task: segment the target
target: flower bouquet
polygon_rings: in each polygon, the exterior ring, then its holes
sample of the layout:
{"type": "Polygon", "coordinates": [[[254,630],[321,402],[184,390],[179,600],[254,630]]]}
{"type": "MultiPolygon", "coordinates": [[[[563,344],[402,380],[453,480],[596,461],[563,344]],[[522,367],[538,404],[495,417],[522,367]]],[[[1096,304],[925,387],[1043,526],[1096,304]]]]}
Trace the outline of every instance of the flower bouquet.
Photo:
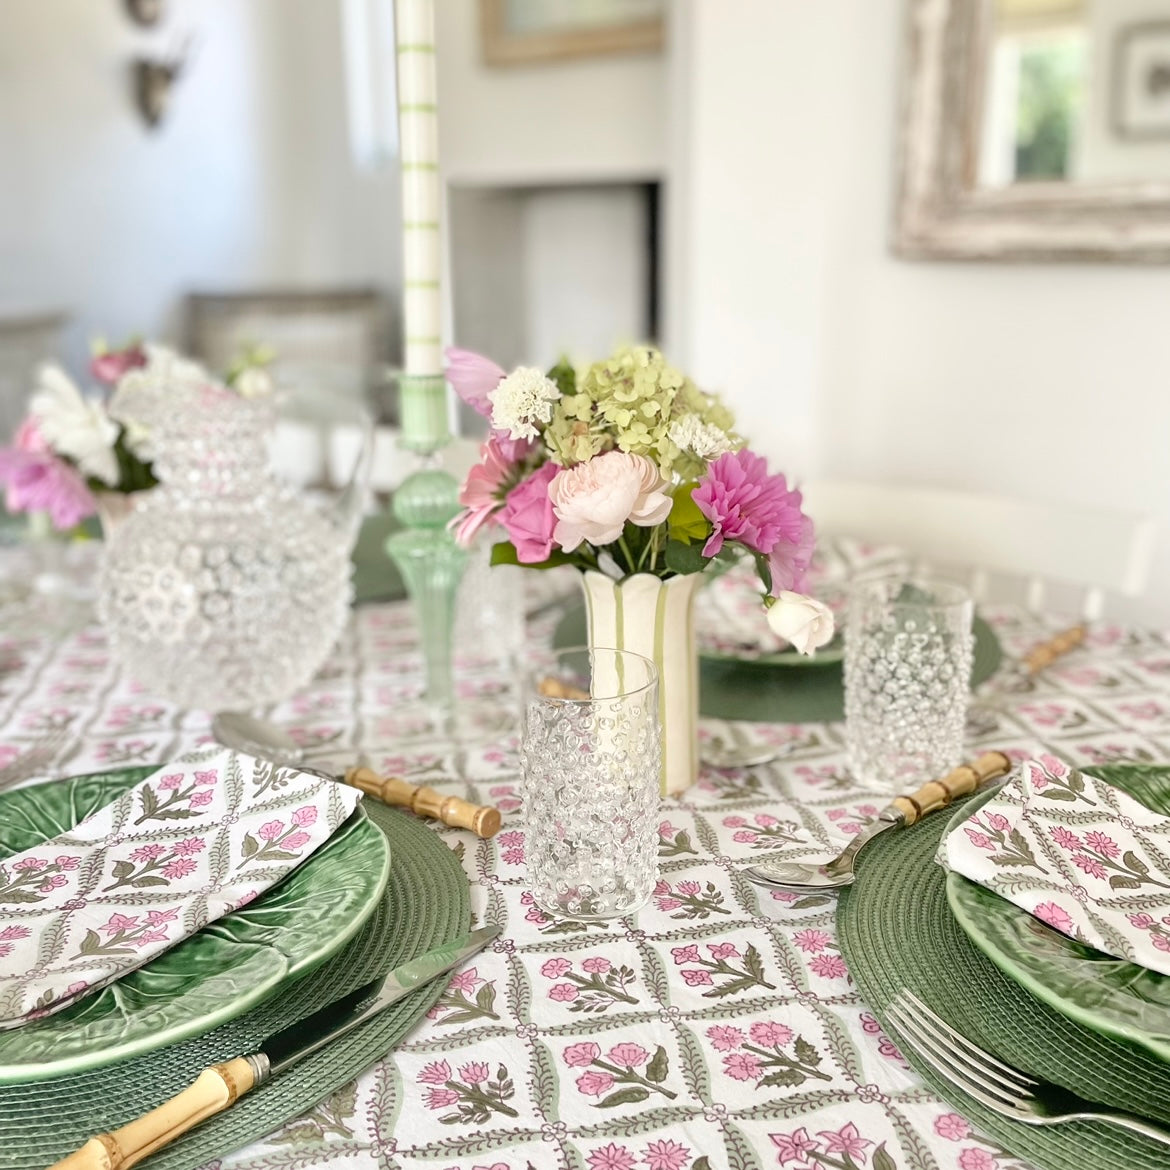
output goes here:
{"type": "Polygon", "coordinates": [[[100,389],[100,395],[87,397],[60,366],[51,362],[41,366],[27,414],[9,447],[0,449],[0,484],[4,485],[7,511],[45,516],[55,529],[67,531],[98,512],[101,501],[107,519],[120,511],[111,505],[118,497],[155,487],[148,428],[127,419],[115,420],[108,411],[108,401],[127,378],[165,395],[181,382],[231,389],[245,398],[270,393],[274,384],[266,367],[272,354],[251,348],[233,363],[222,382],[199,365],[162,346],[133,342],[115,351],[98,344],[89,365],[89,374],[100,389]]]}
{"type": "Polygon", "coordinates": [[[769,626],[804,654],[829,641],[834,624],[828,608],[802,593],[814,546],[813,524],[801,510],[801,495],[746,447],[726,406],[670,365],[656,349],[634,345],[578,371],[564,361],[547,372],[524,366],[507,373],[492,361],[464,350],[448,349],[447,378],[461,398],[490,422],[491,430],[460,492],[463,512],[454,520],[458,542],[468,545],[481,530],[493,529],[492,562],[543,568],[572,564],[583,572],[591,645],[629,649],[655,660],[662,694],[664,791],[679,791],[693,782],[697,772],[698,675],[692,615],[693,598],[703,572],[714,563],[747,554],[755,561],[769,626]]]}

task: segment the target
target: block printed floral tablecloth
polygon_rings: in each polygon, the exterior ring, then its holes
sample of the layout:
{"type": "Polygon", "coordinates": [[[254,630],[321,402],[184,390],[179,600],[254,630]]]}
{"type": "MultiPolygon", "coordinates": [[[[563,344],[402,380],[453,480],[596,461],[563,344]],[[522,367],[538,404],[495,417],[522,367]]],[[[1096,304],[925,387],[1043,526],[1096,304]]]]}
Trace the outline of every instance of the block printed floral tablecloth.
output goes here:
{"type": "MultiPolygon", "coordinates": [[[[436,745],[396,748],[395,705],[419,688],[420,659],[409,609],[393,604],[357,610],[338,654],[309,689],[274,712],[324,764],[348,761],[357,745],[381,768],[502,808],[505,828],[488,843],[454,830],[444,836],[468,871],[476,915],[505,924],[504,937],[453,978],[438,1004],[397,1052],[297,1121],[219,1164],[225,1170],[318,1167],[334,1170],[758,1170],[779,1165],[797,1170],[1018,1170],[1021,1166],[920,1084],[857,993],[835,943],[832,900],[758,890],[738,874],[739,863],[770,850],[800,859],[832,852],[884,802],[854,785],[845,769],[840,726],[707,724],[704,733],[729,741],[791,744],[784,761],[749,771],[705,775],[693,790],[663,806],[659,836],[662,872],[652,905],[633,920],[585,929],[548,920],[533,904],[524,883],[524,835],[518,821],[515,744],[505,742],[458,752],[436,745]]],[[[69,730],[53,775],[164,760],[204,740],[208,722],[140,691],[114,666],[98,626],[7,621],[0,611],[0,766],[56,727],[69,730]]],[[[972,746],[1006,748],[1020,758],[1048,749],[1078,765],[1117,759],[1170,760],[1170,637],[1104,627],[1080,650],[972,718],[972,746]]],[[[1018,653],[1062,625],[999,609],[990,613],[1009,654],[1018,653]]],[[[503,675],[481,664],[462,679],[466,693],[498,693],[503,675]]],[[[552,619],[529,631],[537,647],[548,640],[552,619]]]]}

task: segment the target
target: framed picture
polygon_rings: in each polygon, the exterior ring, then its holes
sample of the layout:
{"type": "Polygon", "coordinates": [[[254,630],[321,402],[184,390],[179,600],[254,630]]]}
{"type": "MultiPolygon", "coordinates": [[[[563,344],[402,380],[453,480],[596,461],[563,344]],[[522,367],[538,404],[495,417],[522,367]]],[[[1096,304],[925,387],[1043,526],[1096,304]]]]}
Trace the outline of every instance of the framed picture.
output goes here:
{"type": "Polygon", "coordinates": [[[489,65],[508,66],[575,57],[633,52],[653,52],[662,48],[665,0],[480,0],[481,34],[484,59],[489,65]]]}
{"type": "Polygon", "coordinates": [[[1118,36],[1114,62],[1113,115],[1114,128],[1120,138],[1131,140],[1170,138],[1170,22],[1138,23],[1123,29],[1118,36]]]}

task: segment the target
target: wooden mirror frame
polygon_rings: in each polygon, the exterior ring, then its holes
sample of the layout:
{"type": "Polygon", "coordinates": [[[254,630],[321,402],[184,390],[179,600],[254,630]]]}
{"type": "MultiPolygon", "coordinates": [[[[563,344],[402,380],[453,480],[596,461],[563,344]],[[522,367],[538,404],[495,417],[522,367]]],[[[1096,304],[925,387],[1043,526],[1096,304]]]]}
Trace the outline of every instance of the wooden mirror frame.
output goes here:
{"type": "Polygon", "coordinates": [[[990,44],[989,5],[983,0],[907,0],[908,17],[899,136],[899,177],[892,244],[897,255],[920,260],[1039,261],[1095,261],[1156,264],[1170,263],[1170,181],[1084,185],[1038,182],[997,189],[978,189],[974,183],[985,58],[990,44]]]}

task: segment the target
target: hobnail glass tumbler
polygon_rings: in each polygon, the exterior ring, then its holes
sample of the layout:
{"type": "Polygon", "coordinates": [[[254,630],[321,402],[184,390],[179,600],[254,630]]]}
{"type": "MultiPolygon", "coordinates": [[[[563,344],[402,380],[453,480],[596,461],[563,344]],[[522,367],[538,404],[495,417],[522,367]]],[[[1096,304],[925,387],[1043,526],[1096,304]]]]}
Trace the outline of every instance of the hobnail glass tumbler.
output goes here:
{"type": "Polygon", "coordinates": [[[603,920],[630,914],[648,902],[657,878],[657,822],[661,757],[657,672],[651,660],[627,651],[582,648],[562,651],[532,681],[526,703],[521,751],[528,879],[536,904],[551,915],[578,920],[603,920]]]}
{"type": "Polygon", "coordinates": [[[846,742],[851,770],[861,783],[890,792],[901,791],[942,776],[961,761],[973,655],[973,601],[960,585],[937,579],[893,576],[860,581],[850,588],[846,621],[844,662],[846,742]]]}

